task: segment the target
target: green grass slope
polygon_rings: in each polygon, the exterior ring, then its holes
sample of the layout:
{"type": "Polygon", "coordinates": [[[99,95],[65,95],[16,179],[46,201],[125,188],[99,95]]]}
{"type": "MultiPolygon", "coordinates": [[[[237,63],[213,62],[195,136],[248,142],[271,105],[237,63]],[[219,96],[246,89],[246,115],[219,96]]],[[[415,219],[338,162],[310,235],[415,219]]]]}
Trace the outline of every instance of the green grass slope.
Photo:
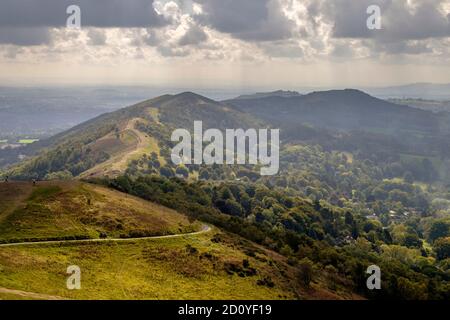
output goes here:
{"type": "Polygon", "coordinates": [[[226,233],[214,227],[205,229],[203,223],[190,221],[183,215],[161,206],[102,187],[75,181],[65,182],[39,182],[37,186],[23,182],[0,183],[1,206],[0,217],[0,299],[56,299],[60,298],[79,299],[276,299],[345,298],[322,289],[318,282],[307,290],[300,286],[295,268],[289,265],[286,258],[240,237],[226,233]],[[67,269],[71,265],[78,265],[82,271],[82,289],[73,291],[66,289],[67,269]],[[97,238],[107,236],[107,240],[73,242],[72,239],[97,238]],[[167,237],[147,238],[160,235],[176,235],[167,237]],[[34,243],[16,244],[23,241],[39,241],[34,243]],[[45,240],[58,241],[53,243],[38,243],[45,240]]]}
{"type": "Polygon", "coordinates": [[[179,238],[145,239],[118,242],[73,244],[48,244],[11,247],[0,247],[0,288],[7,288],[8,292],[3,294],[5,299],[45,299],[54,298],[83,299],[207,299],[227,300],[244,299],[344,299],[359,298],[350,294],[340,296],[323,288],[323,284],[315,283],[307,289],[300,286],[295,269],[289,265],[284,257],[236,236],[228,234],[214,228],[210,231],[196,235],[187,235],[179,238]],[[66,285],[67,275],[66,270],[69,265],[76,265],[81,268],[81,290],[67,290],[66,285]],[[25,291],[30,294],[12,294],[11,290],[25,291]]]}
{"type": "Polygon", "coordinates": [[[4,183],[0,184],[0,195],[2,196],[0,216],[0,243],[51,240],[59,239],[118,238],[140,237],[184,233],[200,230],[200,223],[192,223],[184,216],[170,209],[102,187],[74,181],[68,182],[40,182],[34,187],[29,183],[24,182],[4,183]]]}

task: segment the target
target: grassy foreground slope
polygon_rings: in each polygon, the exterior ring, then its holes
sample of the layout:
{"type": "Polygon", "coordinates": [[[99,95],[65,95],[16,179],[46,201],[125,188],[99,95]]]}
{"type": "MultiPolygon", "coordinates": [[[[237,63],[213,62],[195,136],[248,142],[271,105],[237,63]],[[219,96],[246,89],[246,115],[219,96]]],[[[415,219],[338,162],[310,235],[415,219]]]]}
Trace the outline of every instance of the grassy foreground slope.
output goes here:
{"type": "Polygon", "coordinates": [[[59,240],[65,240],[97,238],[125,238],[164,235],[197,231],[201,229],[200,223],[191,223],[185,216],[166,208],[113,190],[76,181],[66,182],[40,182],[34,188],[30,183],[24,182],[4,183],[0,184],[1,205],[0,210],[0,243],[28,241],[59,240]]]}
{"type": "Polygon", "coordinates": [[[332,293],[318,280],[308,289],[301,286],[296,269],[290,265],[285,257],[242,238],[222,231],[213,226],[205,230],[200,222],[194,222],[173,210],[109,189],[76,181],[66,182],[39,182],[35,188],[29,183],[5,183],[0,185],[1,206],[0,217],[0,239],[6,243],[0,244],[0,299],[56,299],[60,298],[79,299],[327,299],[354,298],[350,293],[332,293]],[[71,264],[81,267],[81,290],[67,290],[66,283],[68,276],[66,271],[71,264]],[[63,239],[109,237],[109,242],[68,242],[63,239]],[[64,240],[53,243],[37,243],[8,246],[10,242],[49,240],[64,240]],[[179,237],[153,238],[138,238],[144,236],[178,233],[179,237]]]}
{"type": "Polygon", "coordinates": [[[277,257],[269,257],[263,250],[253,258],[246,256],[243,248],[249,250],[247,245],[239,245],[239,242],[217,232],[211,232],[190,237],[148,240],[133,240],[129,242],[88,243],[81,245],[37,245],[22,247],[0,247],[0,287],[11,288],[25,291],[42,293],[74,299],[277,299],[296,298],[295,288],[290,288],[289,275],[283,274],[288,266],[277,257]],[[79,265],[82,273],[82,290],[69,291],[66,287],[66,268],[70,265],[79,265]],[[244,266],[243,260],[249,261],[244,266]]]}
{"type": "Polygon", "coordinates": [[[228,234],[214,228],[210,231],[196,235],[175,238],[131,240],[124,242],[118,242],[73,244],[35,245],[12,247],[0,247],[0,287],[34,293],[30,295],[20,295],[4,294],[3,298],[32,299],[37,295],[45,295],[51,298],[86,299],[216,299],[224,300],[245,299],[356,299],[361,297],[347,293],[330,292],[323,283],[317,282],[307,289],[300,286],[295,269],[287,263],[286,258],[234,235],[228,234]],[[72,264],[81,267],[81,290],[67,290],[66,285],[66,268],[72,264]]]}

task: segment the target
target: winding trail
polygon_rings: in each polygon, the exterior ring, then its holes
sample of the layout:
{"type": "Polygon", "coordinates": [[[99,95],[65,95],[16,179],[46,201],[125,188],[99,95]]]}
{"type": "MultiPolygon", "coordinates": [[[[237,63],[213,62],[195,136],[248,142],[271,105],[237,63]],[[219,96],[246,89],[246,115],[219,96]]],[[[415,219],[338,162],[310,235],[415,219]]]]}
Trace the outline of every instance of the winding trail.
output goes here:
{"type": "Polygon", "coordinates": [[[0,244],[0,248],[3,247],[9,247],[31,245],[59,244],[71,243],[69,244],[76,243],[103,242],[122,242],[142,240],[150,240],[163,239],[176,238],[188,236],[192,236],[201,234],[206,233],[212,230],[210,226],[206,225],[203,225],[201,230],[196,232],[177,234],[172,235],[156,236],[147,237],[131,238],[116,238],[94,239],[72,240],[62,240],[46,241],[24,242],[0,244]]]}
{"type": "MultiPolygon", "coordinates": [[[[170,235],[149,237],[133,238],[104,239],[97,239],[75,240],[68,240],[46,241],[13,243],[5,244],[0,244],[0,247],[9,247],[29,245],[57,244],[72,243],[100,242],[123,242],[130,241],[143,240],[164,239],[198,235],[200,234],[207,233],[213,229],[207,225],[203,225],[201,230],[199,231],[189,233],[170,235]]],[[[24,291],[4,288],[0,287],[0,294],[8,294],[13,295],[39,300],[66,300],[67,298],[62,297],[24,291]]]]}
{"type": "MultiPolygon", "coordinates": [[[[24,291],[20,290],[9,289],[0,287],[0,294],[5,294],[14,295],[27,298],[38,300],[67,300],[69,299],[63,297],[44,294],[29,292],[24,291]]],[[[1,301],[1,296],[0,299],[1,301]]]]}

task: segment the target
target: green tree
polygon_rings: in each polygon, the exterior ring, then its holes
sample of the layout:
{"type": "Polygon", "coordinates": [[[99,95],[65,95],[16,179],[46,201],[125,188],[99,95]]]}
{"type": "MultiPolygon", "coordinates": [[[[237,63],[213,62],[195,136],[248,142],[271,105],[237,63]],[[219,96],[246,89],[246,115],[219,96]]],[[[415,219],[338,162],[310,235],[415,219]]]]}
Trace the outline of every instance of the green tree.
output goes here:
{"type": "Polygon", "coordinates": [[[433,246],[436,253],[436,256],[438,260],[444,260],[448,258],[450,258],[450,237],[446,237],[448,238],[440,238],[434,242],[434,246],[433,246]]]}
{"type": "Polygon", "coordinates": [[[199,178],[203,180],[208,180],[210,178],[210,174],[208,170],[204,168],[202,168],[199,173],[199,178]]]}
{"type": "Polygon", "coordinates": [[[441,220],[434,222],[433,223],[430,229],[429,236],[429,240],[433,242],[439,238],[450,236],[449,235],[450,232],[449,223],[441,220]]]}
{"type": "Polygon", "coordinates": [[[229,199],[225,201],[225,213],[235,216],[241,216],[243,211],[243,210],[240,204],[234,200],[233,199],[229,199]]]}
{"type": "Polygon", "coordinates": [[[189,177],[189,172],[187,168],[183,166],[178,166],[176,170],[176,174],[182,175],[182,176],[186,178],[189,177]]]}
{"type": "Polygon", "coordinates": [[[165,177],[168,178],[172,177],[174,176],[174,172],[173,171],[170,167],[166,166],[164,166],[160,168],[160,174],[165,177]]]}
{"type": "Polygon", "coordinates": [[[411,172],[409,172],[409,171],[405,173],[403,177],[405,182],[411,184],[414,182],[414,178],[411,172]]]}
{"type": "Polygon", "coordinates": [[[422,247],[422,242],[416,233],[407,233],[404,238],[403,243],[403,245],[409,248],[418,248],[422,247]]]}
{"type": "Polygon", "coordinates": [[[311,282],[312,282],[314,275],[314,263],[308,258],[304,258],[299,262],[298,269],[298,274],[300,281],[305,287],[309,287],[311,282]]]}

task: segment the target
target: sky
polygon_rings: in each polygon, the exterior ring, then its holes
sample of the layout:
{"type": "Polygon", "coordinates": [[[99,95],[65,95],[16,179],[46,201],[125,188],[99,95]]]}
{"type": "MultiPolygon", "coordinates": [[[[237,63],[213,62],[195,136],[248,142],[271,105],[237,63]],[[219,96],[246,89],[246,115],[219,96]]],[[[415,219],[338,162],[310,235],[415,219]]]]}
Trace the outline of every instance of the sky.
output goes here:
{"type": "Polygon", "coordinates": [[[263,87],[290,89],[307,86],[318,87],[384,86],[423,82],[450,83],[450,0],[25,0],[0,0],[0,85],[138,85],[213,88],[263,87]],[[367,7],[377,4],[381,14],[381,29],[370,30],[367,26],[367,7]],[[81,14],[81,29],[67,28],[67,8],[71,5],[79,6],[81,14]]]}

